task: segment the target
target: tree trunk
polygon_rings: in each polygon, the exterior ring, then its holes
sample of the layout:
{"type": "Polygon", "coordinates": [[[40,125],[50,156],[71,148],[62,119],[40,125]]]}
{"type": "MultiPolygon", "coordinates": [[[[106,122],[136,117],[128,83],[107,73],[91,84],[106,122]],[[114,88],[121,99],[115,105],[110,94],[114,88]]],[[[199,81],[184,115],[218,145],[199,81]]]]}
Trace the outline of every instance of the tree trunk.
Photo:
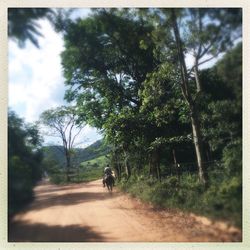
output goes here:
{"type": "Polygon", "coordinates": [[[176,156],[175,149],[172,150],[173,153],[174,163],[176,174],[178,178],[178,182],[180,183],[180,170],[178,166],[176,156]]]}
{"type": "MultiPolygon", "coordinates": [[[[183,49],[176,18],[175,11],[174,9],[171,9],[171,16],[173,27],[176,43],[177,48],[180,67],[181,77],[181,88],[183,96],[187,103],[189,107],[191,115],[190,115],[192,127],[193,136],[193,140],[195,148],[198,167],[198,171],[199,179],[201,183],[206,184],[206,178],[204,172],[204,160],[202,146],[202,138],[200,130],[200,125],[198,117],[198,112],[195,106],[195,104],[190,91],[189,88],[189,83],[187,71],[183,49]]],[[[197,91],[201,90],[199,81],[197,87],[197,91]]]]}
{"type": "Polygon", "coordinates": [[[156,154],[155,159],[156,168],[157,174],[157,179],[161,181],[161,176],[160,161],[160,153],[159,149],[154,153],[156,154]]]}
{"type": "Polygon", "coordinates": [[[66,174],[67,182],[71,181],[70,180],[69,172],[70,170],[70,166],[71,164],[70,159],[69,152],[66,152],[66,174]]]}
{"type": "Polygon", "coordinates": [[[157,163],[157,175],[158,181],[159,179],[161,183],[161,172],[160,165],[160,161],[157,161],[156,165],[157,163]]]}
{"type": "Polygon", "coordinates": [[[199,76],[198,66],[198,62],[197,59],[195,60],[194,73],[196,85],[196,89],[197,93],[200,93],[202,90],[201,84],[199,76]]]}
{"type": "Polygon", "coordinates": [[[124,160],[125,170],[127,177],[127,179],[129,179],[131,175],[131,170],[130,165],[128,161],[128,155],[126,151],[124,151],[124,160]]]}
{"type": "Polygon", "coordinates": [[[115,174],[118,179],[119,181],[121,176],[120,170],[120,166],[118,162],[115,162],[114,166],[115,174]]]}
{"type": "Polygon", "coordinates": [[[204,165],[204,161],[203,148],[202,138],[201,134],[199,121],[197,117],[197,113],[196,113],[194,108],[191,112],[191,119],[193,136],[193,140],[195,148],[196,155],[198,168],[199,180],[205,185],[207,181],[206,170],[204,165]]]}
{"type": "Polygon", "coordinates": [[[161,180],[161,176],[160,161],[160,154],[159,150],[156,150],[152,152],[150,158],[149,164],[150,168],[150,175],[151,175],[159,180],[161,180]]]}

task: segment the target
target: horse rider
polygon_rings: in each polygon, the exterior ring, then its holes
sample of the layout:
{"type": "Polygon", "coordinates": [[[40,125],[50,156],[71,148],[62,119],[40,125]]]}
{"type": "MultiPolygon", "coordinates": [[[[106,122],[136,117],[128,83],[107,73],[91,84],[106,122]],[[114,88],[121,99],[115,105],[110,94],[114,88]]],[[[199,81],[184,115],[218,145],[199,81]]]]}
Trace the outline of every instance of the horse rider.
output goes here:
{"type": "Polygon", "coordinates": [[[107,165],[104,170],[103,183],[103,187],[105,187],[105,180],[108,176],[112,176],[114,182],[114,178],[112,174],[112,170],[110,166],[108,165],[107,165]]]}

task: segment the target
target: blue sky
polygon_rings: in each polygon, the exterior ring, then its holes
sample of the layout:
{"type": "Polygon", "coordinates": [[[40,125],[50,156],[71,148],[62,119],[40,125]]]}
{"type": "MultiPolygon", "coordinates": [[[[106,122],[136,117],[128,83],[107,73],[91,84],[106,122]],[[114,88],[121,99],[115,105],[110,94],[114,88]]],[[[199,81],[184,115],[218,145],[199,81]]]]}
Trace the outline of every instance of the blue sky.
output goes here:
{"type": "MultiPolygon", "coordinates": [[[[39,37],[40,50],[28,41],[25,47],[21,49],[16,43],[9,39],[8,48],[8,64],[9,68],[8,72],[9,78],[9,101],[8,99],[9,107],[17,113],[19,117],[23,118],[27,122],[31,122],[32,123],[38,120],[41,113],[45,110],[67,104],[63,99],[65,90],[64,81],[61,64],[60,54],[63,50],[63,41],[62,36],[54,31],[50,23],[47,20],[43,19],[38,21],[43,37],[39,37]]],[[[83,132],[76,143],[82,147],[88,145],[101,138],[96,129],[86,126],[83,132]]],[[[89,13],[89,9],[83,9],[75,12],[73,17],[84,16],[89,13]]],[[[45,137],[45,143],[49,144],[58,143],[53,138],[45,137]]]]}

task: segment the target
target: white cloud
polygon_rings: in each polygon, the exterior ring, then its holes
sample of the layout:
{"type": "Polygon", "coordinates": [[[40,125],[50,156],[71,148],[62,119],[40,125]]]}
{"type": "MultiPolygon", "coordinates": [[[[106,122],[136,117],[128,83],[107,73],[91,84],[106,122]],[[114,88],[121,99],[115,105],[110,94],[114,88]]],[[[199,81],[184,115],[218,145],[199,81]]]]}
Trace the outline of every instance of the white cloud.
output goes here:
{"type": "Polygon", "coordinates": [[[37,49],[34,45],[29,42],[27,42],[25,49],[20,49],[14,42],[10,41],[9,44],[9,106],[14,107],[20,105],[24,105],[25,109],[23,115],[28,122],[32,122],[38,119],[41,112],[46,109],[60,105],[63,103],[64,86],[63,82],[62,71],[60,63],[60,54],[63,49],[63,42],[61,37],[54,32],[48,21],[44,20],[40,22],[42,32],[44,37],[39,38],[40,49],[37,49]],[[57,98],[53,98],[55,95],[57,98]]]}
{"type": "MultiPolygon", "coordinates": [[[[41,32],[44,37],[40,37],[39,40],[40,49],[36,48],[32,43],[26,42],[25,48],[20,49],[14,41],[9,41],[9,107],[17,113],[20,117],[24,118],[26,122],[34,122],[39,119],[40,114],[45,110],[59,106],[65,103],[63,99],[65,89],[61,63],[60,54],[63,50],[63,40],[61,36],[55,32],[47,20],[43,20],[38,23],[41,25],[41,32]]],[[[87,126],[84,133],[84,137],[90,137],[90,143],[101,138],[101,136],[97,134],[96,130],[88,126],[87,126]]],[[[82,144],[82,145],[86,145],[87,142],[82,144]]]]}

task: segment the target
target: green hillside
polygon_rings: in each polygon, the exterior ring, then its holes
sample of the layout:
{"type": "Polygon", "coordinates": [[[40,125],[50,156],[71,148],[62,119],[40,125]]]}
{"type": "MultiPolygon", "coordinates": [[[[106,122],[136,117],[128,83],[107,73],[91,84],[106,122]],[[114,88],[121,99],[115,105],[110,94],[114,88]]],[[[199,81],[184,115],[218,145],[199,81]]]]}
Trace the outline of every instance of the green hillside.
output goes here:
{"type": "MultiPolygon", "coordinates": [[[[70,173],[71,182],[80,182],[89,181],[97,179],[102,178],[103,171],[104,167],[108,164],[108,159],[109,147],[107,147],[101,139],[84,149],[78,148],[74,149],[74,154],[71,161],[72,165],[71,174],[70,173]]],[[[47,173],[51,181],[55,183],[62,183],[66,182],[65,165],[66,167],[65,157],[62,150],[63,148],[60,146],[48,146],[43,148],[44,156],[44,169],[47,173]]]]}
{"type": "Polygon", "coordinates": [[[108,164],[108,159],[106,155],[101,155],[103,156],[100,156],[91,160],[89,160],[85,161],[80,164],[82,168],[83,167],[86,168],[90,166],[92,167],[93,165],[93,167],[97,165],[104,167],[104,166],[108,164]]]}
{"type": "Polygon", "coordinates": [[[105,155],[101,155],[103,156],[100,156],[91,160],[85,161],[80,164],[79,173],[79,179],[82,181],[88,181],[95,180],[101,178],[102,178],[103,172],[104,167],[108,164],[109,160],[107,156],[105,155]]]}
{"type": "MultiPolygon", "coordinates": [[[[78,166],[83,162],[89,161],[99,157],[100,156],[106,155],[109,151],[109,147],[105,145],[104,144],[103,140],[99,140],[84,149],[80,148],[75,148],[74,151],[75,152],[73,157],[72,158],[72,162],[74,167],[78,166]]],[[[64,167],[66,164],[65,157],[63,151],[63,147],[54,145],[52,146],[47,146],[43,148],[44,157],[45,161],[48,160],[52,161],[57,164],[56,165],[60,167],[64,167]]]]}
{"type": "Polygon", "coordinates": [[[98,179],[102,178],[104,166],[107,164],[108,160],[108,159],[105,155],[98,157],[89,161],[82,162],[80,165],[79,174],[81,181],[89,181],[98,179]]]}

